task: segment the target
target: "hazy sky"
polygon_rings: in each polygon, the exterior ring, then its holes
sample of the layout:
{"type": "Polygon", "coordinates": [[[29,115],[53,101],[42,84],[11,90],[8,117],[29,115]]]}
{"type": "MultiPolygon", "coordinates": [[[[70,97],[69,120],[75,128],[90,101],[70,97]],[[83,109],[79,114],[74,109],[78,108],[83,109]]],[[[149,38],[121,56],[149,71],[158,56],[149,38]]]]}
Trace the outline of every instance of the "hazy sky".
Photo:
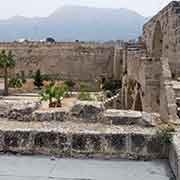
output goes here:
{"type": "Polygon", "coordinates": [[[169,0],[0,0],[0,19],[4,19],[17,15],[21,15],[29,17],[40,16],[47,16],[50,14],[59,7],[63,5],[77,5],[90,6],[101,7],[122,8],[126,8],[134,10],[141,14],[145,16],[151,16],[153,15],[159,10],[171,1],[169,0]]]}

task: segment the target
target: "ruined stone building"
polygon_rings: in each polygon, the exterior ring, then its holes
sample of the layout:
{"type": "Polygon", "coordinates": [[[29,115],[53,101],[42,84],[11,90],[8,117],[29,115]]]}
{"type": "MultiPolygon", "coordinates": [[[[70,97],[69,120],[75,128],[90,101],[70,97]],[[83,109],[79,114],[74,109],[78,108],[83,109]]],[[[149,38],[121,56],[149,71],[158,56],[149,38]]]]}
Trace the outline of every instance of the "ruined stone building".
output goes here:
{"type": "Polygon", "coordinates": [[[16,57],[17,61],[16,68],[10,73],[14,75],[23,72],[27,77],[32,75],[38,68],[44,73],[52,75],[59,75],[65,79],[70,79],[90,81],[94,81],[95,79],[108,78],[113,78],[117,80],[122,80],[122,86],[121,93],[118,97],[121,102],[121,107],[117,108],[130,109],[151,112],[159,112],[164,119],[176,120],[178,117],[178,108],[177,106],[180,100],[178,94],[180,91],[180,86],[178,80],[180,76],[180,2],[173,1],[163,9],[146,23],[143,28],[142,41],[136,44],[127,44],[123,47],[115,47],[98,44],[78,43],[52,43],[52,44],[36,42],[28,43],[0,43],[0,50],[5,49],[12,50],[16,57]]]}

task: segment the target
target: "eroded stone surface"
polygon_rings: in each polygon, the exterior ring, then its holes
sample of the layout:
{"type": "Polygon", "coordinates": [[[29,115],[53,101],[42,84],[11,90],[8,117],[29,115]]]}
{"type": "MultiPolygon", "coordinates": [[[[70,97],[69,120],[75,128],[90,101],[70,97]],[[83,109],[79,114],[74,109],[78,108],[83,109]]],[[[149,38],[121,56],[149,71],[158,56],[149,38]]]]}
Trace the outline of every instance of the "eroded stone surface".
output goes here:
{"type": "Polygon", "coordinates": [[[148,146],[151,141],[153,137],[156,138],[156,128],[147,128],[136,126],[125,126],[127,125],[119,126],[98,124],[94,124],[71,122],[26,122],[12,121],[2,120],[0,124],[0,135],[1,139],[0,144],[0,150],[4,152],[11,152],[31,154],[40,154],[55,155],[69,157],[105,157],[114,158],[112,157],[121,158],[136,159],[140,158],[145,159],[151,159],[159,157],[164,157],[168,156],[161,151],[161,146],[157,141],[153,141],[158,143],[154,144],[159,147],[160,151],[152,151],[150,146],[148,146]]]}
{"type": "Polygon", "coordinates": [[[64,121],[69,120],[69,109],[67,108],[51,108],[53,109],[43,110],[38,110],[34,112],[33,111],[32,120],[37,121],[64,121]]]}
{"type": "Polygon", "coordinates": [[[85,101],[79,101],[72,107],[71,111],[71,115],[75,118],[80,119],[85,122],[89,121],[94,122],[92,121],[97,122],[100,118],[101,114],[104,110],[104,108],[102,104],[102,103],[97,102],[85,101]]]}
{"type": "Polygon", "coordinates": [[[103,115],[104,121],[104,122],[116,125],[129,125],[136,124],[142,126],[149,127],[153,127],[157,126],[158,122],[160,122],[160,118],[158,114],[154,113],[149,113],[134,111],[122,110],[118,110],[112,109],[110,110],[106,110],[103,115]]]}
{"type": "Polygon", "coordinates": [[[38,101],[21,100],[1,100],[0,105],[1,113],[1,117],[15,120],[24,121],[31,121],[32,119],[32,113],[39,108],[40,104],[41,103],[37,100],[38,101]]]}

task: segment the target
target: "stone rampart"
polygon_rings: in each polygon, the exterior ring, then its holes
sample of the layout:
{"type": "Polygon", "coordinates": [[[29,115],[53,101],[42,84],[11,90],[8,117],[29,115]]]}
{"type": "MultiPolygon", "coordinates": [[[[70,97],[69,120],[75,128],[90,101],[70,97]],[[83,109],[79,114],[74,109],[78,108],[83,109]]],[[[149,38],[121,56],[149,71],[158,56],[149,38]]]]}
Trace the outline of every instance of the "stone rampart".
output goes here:
{"type": "MultiPolygon", "coordinates": [[[[121,67],[119,67],[119,73],[117,70],[113,70],[115,61],[120,66],[122,65],[120,63],[121,57],[120,52],[116,53],[115,57],[115,49],[116,48],[99,44],[83,43],[50,43],[30,42],[28,43],[0,43],[0,50],[11,50],[15,56],[16,60],[16,66],[12,73],[12,74],[23,73],[27,76],[31,76],[39,69],[46,74],[53,75],[59,77],[63,79],[86,80],[94,80],[98,79],[102,77],[109,78],[114,76],[113,72],[120,77],[120,71],[121,67]]],[[[3,72],[0,73],[3,74],[3,72]]]]}

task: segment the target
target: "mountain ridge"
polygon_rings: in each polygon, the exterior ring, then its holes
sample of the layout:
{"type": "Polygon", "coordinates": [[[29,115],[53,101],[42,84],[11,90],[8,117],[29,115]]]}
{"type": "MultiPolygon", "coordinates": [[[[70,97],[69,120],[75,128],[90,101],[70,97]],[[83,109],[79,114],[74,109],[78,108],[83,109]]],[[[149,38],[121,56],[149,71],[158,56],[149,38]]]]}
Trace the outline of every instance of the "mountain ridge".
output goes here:
{"type": "Polygon", "coordinates": [[[98,8],[82,6],[64,6],[59,8],[52,13],[46,17],[38,17],[30,18],[22,16],[15,16],[10,18],[6,20],[0,20],[0,41],[13,41],[20,38],[29,38],[35,40],[39,40],[51,36],[58,41],[72,41],[76,40],[85,41],[103,41],[120,39],[125,40],[129,39],[133,39],[139,36],[142,31],[142,27],[146,20],[147,19],[136,12],[123,8],[116,9],[110,8],[98,8]]]}

